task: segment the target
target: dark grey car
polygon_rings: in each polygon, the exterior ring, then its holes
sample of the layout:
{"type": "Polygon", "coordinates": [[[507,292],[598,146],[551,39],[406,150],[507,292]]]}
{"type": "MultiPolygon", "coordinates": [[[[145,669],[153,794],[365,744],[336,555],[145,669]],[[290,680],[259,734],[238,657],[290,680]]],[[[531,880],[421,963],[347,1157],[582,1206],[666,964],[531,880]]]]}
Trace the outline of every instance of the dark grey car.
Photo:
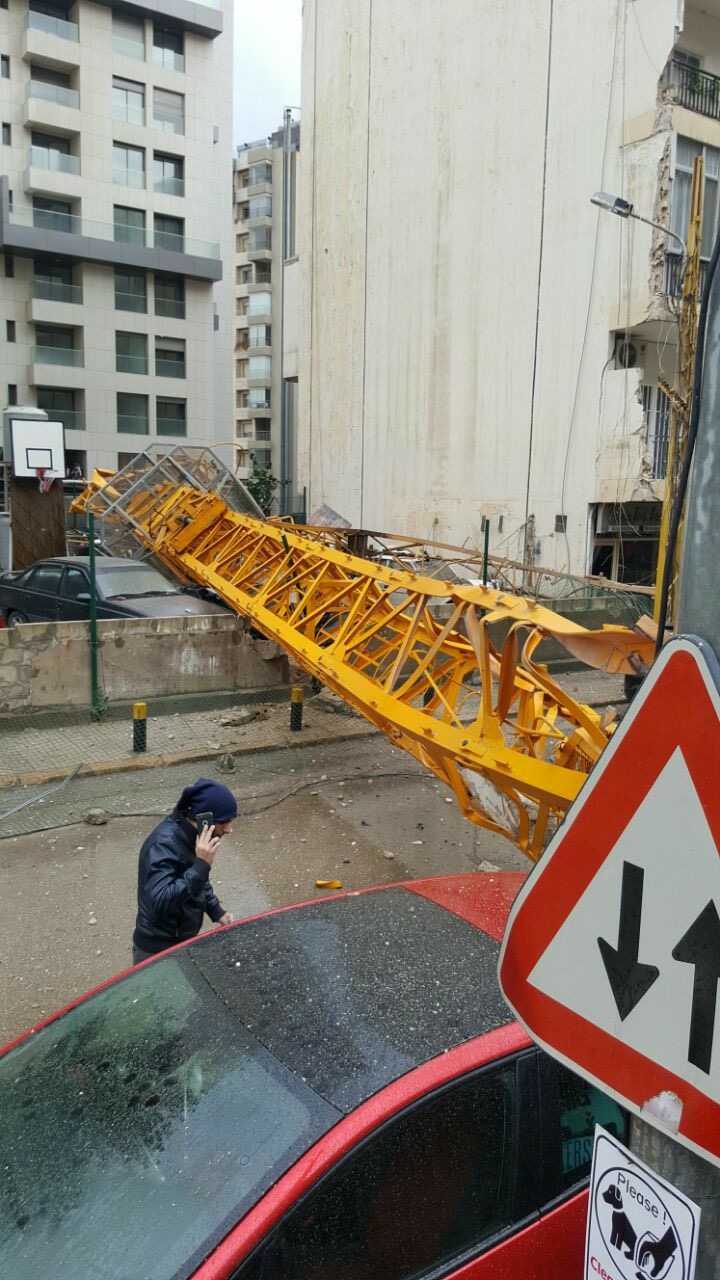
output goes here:
{"type": "MultiPolygon", "coordinates": [[[[28,622],[86,620],[89,616],[90,592],[89,557],[78,556],[43,560],[19,573],[13,572],[0,575],[0,613],[9,627],[28,622]]],[[[154,617],[215,614],[226,614],[230,611],[223,605],[169,580],[149,564],[114,557],[99,557],[96,562],[97,615],[100,620],[121,617],[154,617]]]]}

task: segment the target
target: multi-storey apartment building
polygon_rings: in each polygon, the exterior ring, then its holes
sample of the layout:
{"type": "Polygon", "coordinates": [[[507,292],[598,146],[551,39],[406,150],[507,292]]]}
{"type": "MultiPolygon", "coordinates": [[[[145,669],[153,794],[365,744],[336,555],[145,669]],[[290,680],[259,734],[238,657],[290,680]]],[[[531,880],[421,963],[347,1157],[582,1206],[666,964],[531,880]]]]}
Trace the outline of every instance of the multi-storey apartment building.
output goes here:
{"type": "Polygon", "coordinates": [[[0,345],[0,402],[35,405],[65,424],[66,466],[86,472],[95,465],[115,468],[152,441],[228,441],[232,434],[232,214],[231,195],[232,11],[230,0],[99,0],[0,0],[0,345]]]}
{"type": "Polygon", "coordinates": [[[239,476],[246,479],[255,468],[269,467],[280,482],[276,502],[277,510],[291,511],[294,497],[297,354],[288,353],[285,338],[285,320],[295,261],[295,206],[300,128],[286,115],[286,126],[267,138],[239,146],[234,164],[236,340],[235,359],[235,458],[239,476]]]}
{"type": "Polygon", "coordinates": [[[707,261],[720,216],[720,0],[555,0],[437,5],[394,0],[308,0],[304,7],[303,148],[299,251],[301,277],[300,362],[301,470],[310,485],[309,510],[325,501],[355,524],[454,542],[481,542],[483,518],[489,519],[492,550],[574,572],[593,570],[628,581],[653,581],[666,457],[668,407],[658,379],[674,380],[680,247],[665,228],[686,239],[692,156],[706,157],[702,257],[707,261]],[[623,197],[658,229],[590,205],[598,189],[623,197]]]}

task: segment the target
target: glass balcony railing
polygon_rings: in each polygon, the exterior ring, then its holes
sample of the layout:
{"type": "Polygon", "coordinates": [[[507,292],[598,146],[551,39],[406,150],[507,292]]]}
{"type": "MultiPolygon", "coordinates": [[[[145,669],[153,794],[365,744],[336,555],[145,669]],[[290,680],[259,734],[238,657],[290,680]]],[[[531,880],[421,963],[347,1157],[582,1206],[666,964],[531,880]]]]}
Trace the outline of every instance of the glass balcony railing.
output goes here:
{"type": "Polygon", "coordinates": [[[170,360],[160,357],[156,357],[155,366],[156,376],[161,377],[184,379],[186,375],[185,361],[170,360]]]}
{"type": "Polygon", "coordinates": [[[153,46],[152,60],[154,65],[167,69],[183,72],[185,69],[185,62],[184,55],[173,50],[153,46]]]}
{"type": "Polygon", "coordinates": [[[112,39],[112,51],[120,55],[135,60],[145,60],[145,51],[143,43],[113,34],[112,39]]]}
{"type": "Polygon", "coordinates": [[[137,356],[125,354],[116,354],[116,371],[120,372],[145,375],[148,371],[148,363],[147,356],[137,356]]]}
{"type": "Polygon", "coordinates": [[[85,416],[84,411],[80,410],[59,409],[47,408],[48,417],[52,420],[61,422],[66,429],[71,430],[85,430],[85,416]]]}
{"type": "Polygon", "coordinates": [[[145,122],[145,111],[143,106],[127,102],[113,102],[112,107],[112,116],[114,120],[127,123],[144,126],[145,122]]]}
{"type": "Polygon", "coordinates": [[[32,348],[31,358],[33,363],[48,364],[70,367],[83,367],[83,351],[61,347],[39,345],[32,348]]]}
{"type": "Polygon", "coordinates": [[[128,168],[113,167],[113,184],[129,187],[136,189],[145,189],[145,171],[126,169],[128,168]]]}
{"type": "Polygon", "coordinates": [[[54,85],[31,79],[29,83],[27,94],[28,99],[39,99],[53,103],[57,105],[77,109],[79,108],[79,92],[63,86],[54,85]]]}
{"type": "Polygon", "coordinates": [[[247,314],[251,316],[267,314],[271,314],[271,300],[267,298],[262,294],[251,294],[249,297],[249,304],[247,314]]]}
{"type": "Polygon", "coordinates": [[[154,179],[154,191],[157,193],[184,197],[184,181],[182,178],[168,177],[154,179]]]}
{"type": "Polygon", "coordinates": [[[130,434],[145,435],[149,435],[148,417],[143,414],[117,414],[117,432],[130,434]]]}
{"type": "Polygon", "coordinates": [[[184,128],[185,120],[180,118],[162,119],[153,117],[153,127],[162,131],[180,135],[184,135],[185,130],[184,128]]]}
{"type": "Polygon", "coordinates": [[[42,169],[71,174],[80,174],[80,161],[78,157],[44,146],[31,146],[27,154],[28,164],[42,169]]]}
{"type": "Polygon", "coordinates": [[[147,300],[146,295],[131,293],[116,289],[115,292],[115,309],[145,314],[147,311],[147,300]]]}
{"type": "Polygon", "coordinates": [[[152,228],[130,227],[120,224],[98,222],[73,214],[23,206],[16,204],[10,212],[9,219],[11,225],[19,226],[36,227],[100,240],[122,242],[152,248],[160,248],[203,258],[220,259],[220,247],[218,243],[205,242],[159,230],[155,233],[152,228]]]}
{"type": "Polygon", "coordinates": [[[159,296],[156,291],[154,308],[156,316],[184,319],[186,312],[184,299],[166,298],[159,296]]]}
{"type": "Polygon", "coordinates": [[[77,24],[30,9],[26,16],[26,28],[36,30],[74,42],[79,42],[79,30],[77,24]]]}
{"type": "Polygon", "coordinates": [[[83,299],[82,286],[60,281],[40,279],[33,279],[32,284],[32,296],[37,299],[64,303],[81,304],[83,299]]]}
{"type": "Polygon", "coordinates": [[[184,437],[187,433],[187,427],[186,422],[173,418],[165,418],[158,415],[157,420],[157,434],[167,436],[177,436],[184,437]]]}

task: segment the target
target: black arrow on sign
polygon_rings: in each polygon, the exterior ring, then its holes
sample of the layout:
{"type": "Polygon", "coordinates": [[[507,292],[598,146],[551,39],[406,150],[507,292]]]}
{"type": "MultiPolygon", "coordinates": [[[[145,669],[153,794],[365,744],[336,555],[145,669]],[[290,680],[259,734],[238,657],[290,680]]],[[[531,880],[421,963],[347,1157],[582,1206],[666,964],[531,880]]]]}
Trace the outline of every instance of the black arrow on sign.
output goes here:
{"type": "Polygon", "coordinates": [[[657,966],[639,963],[639,952],[644,876],[644,869],[628,862],[623,862],[623,871],[617,949],[602,938],[598,938],[598,944],[621,1021],[625,1019],[653,985],[659,975],[657,966]]]}
{"type": "Polygon", "coordinates": [[[718,982],[720,978],[720,918],[713,901],[710,901],[672,951],[673,958],[681,962],[692,964],[695,968],[688,1053],[688,1060],[704,1072],[710,1073],[714,1031],[718,982]]]}

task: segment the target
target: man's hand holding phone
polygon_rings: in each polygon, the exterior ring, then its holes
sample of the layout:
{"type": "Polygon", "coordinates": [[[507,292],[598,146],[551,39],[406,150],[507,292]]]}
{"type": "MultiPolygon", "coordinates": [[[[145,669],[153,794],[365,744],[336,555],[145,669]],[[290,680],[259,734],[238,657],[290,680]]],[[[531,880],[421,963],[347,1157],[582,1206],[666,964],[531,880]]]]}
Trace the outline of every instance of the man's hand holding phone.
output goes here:
{"type": "Polygon", "coordinates": [[[202,859],[212,866],[217,851],[220,844],[220,837],[214,835],[214,824],[210,823],[202,823],[196,841],[195,850],[196,856],[202,859]]]}

